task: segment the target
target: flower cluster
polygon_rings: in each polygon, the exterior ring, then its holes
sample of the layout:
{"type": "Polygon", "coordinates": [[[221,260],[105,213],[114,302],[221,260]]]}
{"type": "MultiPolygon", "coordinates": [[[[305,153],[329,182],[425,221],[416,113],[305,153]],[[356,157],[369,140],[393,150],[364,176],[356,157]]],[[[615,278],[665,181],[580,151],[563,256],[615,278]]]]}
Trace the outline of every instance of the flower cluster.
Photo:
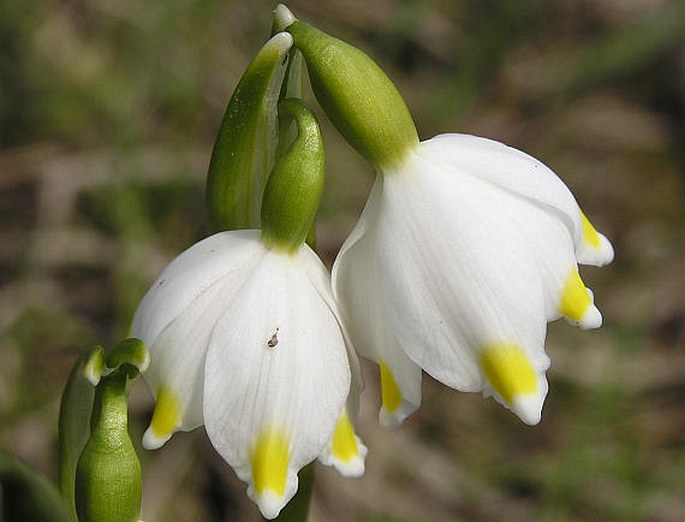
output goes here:
{"type": "MultiPolygon", "coordinates": [[[[274,26],[276,33],[248,69],[229,104],[210,166],[208,199],[215,223],[223,230],[185,250],[162,273],[139,305],[131,332],[150,346],[151,362],[145,377],[158,401],[143,443],[148,448],[159,448],[176,431],[204,426],[215,448],[248,485],[248,493],[268,519],[276,517],[298,488],[297,472],[315,458],[351,477],[363,474],[366,449],[354,429],[362,383],[357,353],[377,363],[380,369],[382,407],[378,418],[384,426],[397,426],[420,405],[422,370],[449,387],[492,396],[528,424],[538,424],[548,387],[545,373],[550,363],[544,349],[547,322],[562,317],[583,328],[598,328],[603,320],[578,272],[578,264],[604,265],[614,258],[610,242],[594,229],[563,182],[545,165],[524,153],[495,141],[463,134],[445,134],[420,142],[406,104],[388,78],[368,55],[299,21],[282,5],[277,8],[274,26]],[[309,243],[323,183],[324,151],[316,119],[300,101],[286,100],[277,105],[280,117],[296,121],[297,137],[274,142],[288,151],[269,163],[273,151],[266,150],[267,167],[254,171],[258,139],[253,139],[262,114],[274,118],[277,93],[288,91],[282,63],[290,55],[290,75],[301,52],[317,99],[339,131],[377,171],[377,178],[360,219],[335,260],[331,278],[309,243]]],[[[273,136],[273,121],[265,135],[273,136]]]]}

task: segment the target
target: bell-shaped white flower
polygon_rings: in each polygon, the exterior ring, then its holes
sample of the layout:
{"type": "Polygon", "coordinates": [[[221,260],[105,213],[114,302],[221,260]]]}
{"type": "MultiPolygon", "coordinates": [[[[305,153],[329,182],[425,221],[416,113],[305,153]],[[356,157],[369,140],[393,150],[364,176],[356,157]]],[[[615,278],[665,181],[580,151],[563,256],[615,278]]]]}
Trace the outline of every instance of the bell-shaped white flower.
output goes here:
{"type": "Polygon", "coordinates": [[[132,334],[150,346],[151,364],[144,377],[157,397],[157,405],[150,426],[144,436],[144,447],[159,448],[175,431],[192,429],[204,423],[210,439],[220,454],[249,485],[248,493],[267,518],[274,518],[297,490],[297,471],[320,455],[324,463],[334,465],[347,475],[361,475],[366,449],[355,435],[346,406],[350,385],[350,355],[355,368],[359,367],[354,354],[349,354],[325,267],[306,244],[292,254],[265,246],[258,230],[221,232],[197,243],[173,260],[158,278],[140,304],[133,321],[132,334]]]}
{"type": "Polygon", "coordinates": [[[452,388],[491,395],[530,425],[539,422],[548,386],[545,375],[550,363],[544,349],[546,322],[562,316],[583,328],[597,328],[603,320],[579,275],[577,264],[603,265],[611,261],[614,253],[608,240],[594,229],[563,182],[547,167],[529,155],[498,142],[469,135],[445,134],[421,143],[407,153],[400,167],[381,169],[360,220],[342,248],[333,268],[334,291],[347,318],[354,348],[380,364],[383,406],[379,418],[384,425],[396,425],[417,408],[420,401],[421,369],[452,388]]]}
{"type": "Polygon", "coordinates": [[[204,423],[211,443],[248,486],[248,493],[266,518],[274,518],[298,490],[297,471],[316,458],[351,477],[363,474],[366,449],[353,430],[362,383],[357,356],[348,341],[331,288],[329,274],[316,254],[304,243],[315,216],[323,186],[325,153],[315,116],[298,100],[287,100],[279,104],[279,116],[294,118],[299,135],[276,163],[265,186],[261,206],[261,230],[222,231],[194,245],[171,262],[144,297],[134,317],[131,334],[149,345],[150,365],[145,377],[158,401],[143,443],[146,448],[158,448],[177,430],[190,430],[204,423]]]}

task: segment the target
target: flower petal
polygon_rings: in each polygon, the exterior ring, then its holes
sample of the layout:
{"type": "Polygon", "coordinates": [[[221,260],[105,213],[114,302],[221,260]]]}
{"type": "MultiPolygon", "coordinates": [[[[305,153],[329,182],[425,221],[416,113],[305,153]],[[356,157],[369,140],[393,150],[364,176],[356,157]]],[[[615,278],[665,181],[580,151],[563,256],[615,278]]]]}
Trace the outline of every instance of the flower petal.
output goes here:
{"type": "Polygon", "coordinates": [[[248,263],[245,267],[231,272],[216,281],[197,297],[170,323],[162,330],[150,347],[152,355],[150,367],[143,376],[157,398],[157,402],[151,423],[143,438],[143,445],[148,449],[158,449],[178,430],[188,431],[203,424],[202,407],[205,356],[213,328],[223,311],[224,307],[242,283],[243,278],[251,265],[248,263]]]}
{"type": "Polygon", "coordinates": [[[349,477],[359,477],[363,475],[365,467],[365,460],[368,450],[359,437],[355,433],[354,426],[346,407],[341,415],[337,423],[331,439],[319,457],[319,459],[324,465],[333,466],[344,476],[349,477]]]}
{"type": "MultiPolygon", "coordinates": [[[[422,152],[399,173],[385,175],[382,197],[383,212],[376,224],[376,241],[384,299],[389,309],[388,321],[403,349],[412,360],[441,382],[462,391],[479,391],[497,396],[527,422],[536,420],[534,415],[518,407],[519,396],[503,397],[492,377],[482,368],[481,355],[488,345],[504,343],[518,346],[537,377],[535,391],[525,394],[534,396],[535,408],[541,405],[547,390],[544,374],[550,363],[543,349],[547,315],[543,280],[535,256],[521,236],[520,222],[510,218],[521,206],[520,199],[476,177],[426,160],[422,152]]],[[[499,366],[501,371],[515,372],[518,366],[506,357],[499,366]]]]}
{"type": "Polygon", "coordinates": [[[580,212],[582,231],[582,240],[577,248],[578,263],[596,266],[602,266],[611,262],[614,257],[614,251],[612,246],[608,239],[597,231],[582,211],[580,212]]]}
{"type": "Polygon", "coordinates": [[[384,297],[376,247],[375,224],[378,218],[378,204],[382,191],[382,178],[378,176],[357,226],[344,243],[334,263],[333,272],[334,293],[343,310],[343,314],[355,349],[362,355],[378,363],[381,369],[382,406],[379,416],[380,423],[387,427],[397,426],[417,409],[421,400],[421,369],[407,357],[387,320],[388,304],[384,297]]]}
{"type": "Polygon", "coordinates": [[[152,345],[159,333],[211,285],[230,271],[243,266],[252,258],[263,253],[264,248],[259,238],[260,232],[255,230],[242,230],[217,233],[193,245],[178,256],[168,265],[156,280],[144,297],[135,313],[131,328],[131,335],[142,340],[148,347],[152,345]]]}
{"type": "Polygon", "coordinates": [[[519,150],[494,140],[463,134],[443,134],[421,143],[420,148],[422,155],[449,169],[472,173],[481,179],[486,180],[509,192],[558,214],[564,221],[572,234],[578,259],[580,263],[601,265],[609,263],[613,258],[613,250],[608,240],[603,236],[595,231],[596,236],[587,233],[591,226],[580,210],[574,196],[560,178],[540,161],[519,150]]]}
{"type": "Polygon", "coordinates": [[[293,256],[271,251],[264,257],[226,309],[213,331],[205,364],[204,417],[209,438],[219,453],[235,470],[239,477],[249,483],[248,495],[256,501],[265,517],[273,519],[297,490],[297,471],[320,454],[330,439],[349,392],[350,374],[344,342],[336,319],[309,281],[304,267],[310,262],[301,252],[293,256]]]}
{"type": "Polygon", "coordinates": [[[305,243],[301,250],[300,255],[308,260],[305,264],[305,272],[311,284],[336,318],[344,340],[351,373],[351,385],[346,407],[352,420],[356,419],[359,407],[359,396],[364,388],[364,381],[358,356],[351,341],[346,324],[343,320],[343,315],[333,294],[330,275],[318,256],[305,243]]]}
{"type": "Polygon", "coordinates": [[[254,230],[216,234],[196,244],[178,256],[162,273],[143,299],[134,317],[131,334],[143,340],[149,347],[151,360],[149,370],[143,375],[158,400],[150,426],[144,435],[143,444],[148,449],[160,448],[176,430],[190,430],[202,425],[202,408],[204,360],[211,332],[220,315],[224,303],[228,301],[242,283],[245,273],[252,266],[251,259],[257,259],[266,252],[254,230]]]}
{"type": "Polygon", "coordinates": [[[600,327],[602,323],[602,318],[601,314],[594,304],[592,292],[586,287],[581,279],[576,267],[574,266],[569,270],[565,279],[560,301],[559,308],[560,312],[566,317],[568,321],[584,329],[590,329],[600,327]]]}
{"type": "Polygon", "coordinates": [[[541,377],[533,366],[525,351],[519,345],[508,343],[494,343],[481,348],[480,365],[494,391],[496,400],[516,413],[526,424],[534,425],[540,422],[541,412],[548,386],[544,373],[541,377]]]}

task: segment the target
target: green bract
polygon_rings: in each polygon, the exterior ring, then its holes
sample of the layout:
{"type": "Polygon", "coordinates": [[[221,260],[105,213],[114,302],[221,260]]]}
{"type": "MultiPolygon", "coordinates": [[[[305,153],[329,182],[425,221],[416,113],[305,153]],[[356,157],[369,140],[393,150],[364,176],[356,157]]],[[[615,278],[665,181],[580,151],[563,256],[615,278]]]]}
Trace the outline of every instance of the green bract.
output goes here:
{"type": "Polygon", "coordinates": [[[324,183],[325,167],[325,152],[319,126],[313,113],[299,100],[289,99],[279,104],[279,113],[282,119],[295,119],[298,136],[285,154],[277,161],[265,187],[261,213],[262,227],[262,239],[268,245],[290,251],[296,251],[306,239],[311,229],[319,204],[324,183]]]}
{"type": "Polygon", "coordinates": [[[277,140],[276,107],[283,78],[287,54],[292,44],[292,37],[286,33],[278,33],[266,43],[246,70],[229,102],[214,146],[207,179],[206,194],[210,220],[214,230],[227,230],[259,227],[260,204],[266,179],[274,161],[277,140]]]}
{"type": "Polygon", "coordinates": [[[419,140],[411,115],[403,99],[393,84],[377,64],[362,51],[338,39],[332,37],[305,23],[296,20],[284,5],[279,5],[276,13],[277,27],[291,33],[296,47],[301,50],[307,64],[312,87],[319,102],[333,123],[353,147],[375,167],[387,170],[400,166],[409,152],[418,146],[419,140]]]}

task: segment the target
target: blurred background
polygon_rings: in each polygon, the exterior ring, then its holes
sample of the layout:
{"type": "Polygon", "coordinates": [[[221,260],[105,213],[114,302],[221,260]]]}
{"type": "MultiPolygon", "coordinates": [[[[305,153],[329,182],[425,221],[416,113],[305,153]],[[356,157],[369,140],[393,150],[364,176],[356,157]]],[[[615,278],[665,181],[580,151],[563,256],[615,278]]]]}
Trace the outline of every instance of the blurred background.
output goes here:
{"type": "MultiPolygon", "coordinates": [[[[527,427],[493,401],[449,390],[426,377],[422,409],[397,431],[382,431],[376,420],[379,398],[375,368],[369,365],[358,430],[370,449],[365,477],[350,481],[319,465],[311,515],[312,522],[509,521],[683,521],[685,513],[685,2],[664,0],[362,0],[301,2],[288,4],[298,16],[366,50],[385,68],[406,98],[424,139],[446,131],[473,133],[501,140],[541,159],[565,180],[599,230],[612,239],[617,255],[610,268],[581,270],[605,318],[603,329],[582,333],[561,321],[550,325],[547,350],[552,359],[550,390],[540,426],[527,427]]],[[[242,72],[268,36],[274,1],[2,0],[0,10],[0,446],[50,478],[56,477],[57,404],[69,370],[80,352],[96,343],[110,347],[126,334],[133,311],[152,280],[171,258],[206,234],[203,185],[213,141],[228,100],[242,72]]],[[[143,518],[147,521],[254,521],[259,515],[230,468],[216,455],[202,430],[176,436],[158,452],[140,451],[145,476],[143,518]]],[[[317,226],[321,253],[328,265],[358,217],[374,176],[319,113],[328,147],[329,177],[317,226]]],[[[131,395],[131,433],[137,445],[153,411],[151,395],[141,381],[131,395]]]]}

